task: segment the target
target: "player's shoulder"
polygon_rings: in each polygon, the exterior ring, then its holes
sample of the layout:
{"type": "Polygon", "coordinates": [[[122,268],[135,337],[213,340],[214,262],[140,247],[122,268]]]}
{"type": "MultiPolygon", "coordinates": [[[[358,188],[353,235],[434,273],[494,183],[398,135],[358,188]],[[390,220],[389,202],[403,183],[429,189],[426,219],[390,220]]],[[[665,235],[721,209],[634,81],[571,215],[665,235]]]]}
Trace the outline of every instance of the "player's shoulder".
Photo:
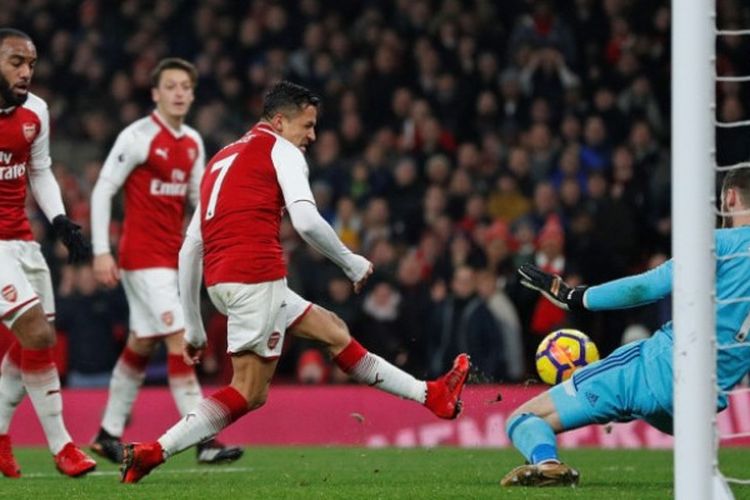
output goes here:
{"type": "Polygon", "coordinates": [[[26,100],[22,106],[22,108],[26,109],[32,112],[41,118],[48,116],[48,106],[45,100],[35,94],[29,92],[26,100]]]}
{"type": "Polygon", "coordinates": [[[273,147],[279,150],[293,154],[296,156],[303,156],[302,151],[291,142],[282,136],[273,132],[269,132],[276,138],[276,140],[273,147]]]}
{"type": "Polygon", "coordinates": [[[715,229],[715,238],[718,250],[723,247],[727,247],[731,249],[737,247],[745,247],[750,245],[750,226],[742,226],[734,228],[723,228],[715,229]]]}
{"type": "Polygon", "coordinates": [[[291,142],[280,135],[264,129],[263,132],[274,137],[274,141],[270,145],[272,156],[277,155],[287,161],[292,160],[305,162],[304,155],[300,149],[291,142]]]}
{"type": "Polygon", "coordinates": [[[196,129],[189,125],[183,123],[182,127],[184,134],[199,143],[202,143],[202,136],[196,129]]]}
{"type": "Polygon", "coordinates": [[[119,136],[126,137],[131,137],[141,139],[154,137],[160,130],[159,125],[149,116],[145,116],[133,122],[122,130],[119,136]]]}

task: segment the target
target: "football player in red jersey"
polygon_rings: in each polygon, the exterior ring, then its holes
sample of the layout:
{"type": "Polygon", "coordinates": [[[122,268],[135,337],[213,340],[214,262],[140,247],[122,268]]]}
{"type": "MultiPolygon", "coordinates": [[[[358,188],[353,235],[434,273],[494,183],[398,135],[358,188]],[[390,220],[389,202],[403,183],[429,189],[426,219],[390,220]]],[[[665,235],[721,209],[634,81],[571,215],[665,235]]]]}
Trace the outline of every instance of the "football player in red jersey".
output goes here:
{"type": "Polygon", "coordinates": [[[303,299],[286,287],[286,271],[279,236],[282,209],[288,210],[292,224],[305,241],[341,267],[359,292],[374,269],[368,260],[351,252],[319,214],[309,186],[307,165],[303,153],[315,139],[318,99],[309,90],[289,82],[279,82],[265,96],[262,120],[240,139],[222,149],[210,162],[201,185],[200,207],[194,215],[180,253],[180,294],[186,316],[185,360],[194,365],[198,360],[207,340],[199,310],[199,293],[202,269],[210,298],[219,311],[228,316],[228,350],[232,357],[233,378],[230,384],[204,400],[155,442],[125,445],[121,481],[134,484],[169,457],[215,435],[238,418],[264,405],[282,346],[285,331],[324,342],[338,366],[358,381],[402,397],[420,402],[440,418],[455,418],[461,410],[460,395],[470,366],[466,354],[458,355],[451,371],[437,380],[428,382],[418,380],[367,350],[351,337],[345,323],[332,313],[303,299]]]}
{"type": "Polygon", "coordinates": [[[25,210],[27,183],[40,209],[51,222],[56,233],[68,249],[70,263],[88,260],[92,252],[79,227],[66,216],[58,184],[50,168],[49,143],[49,117],[46,102],[28,91],[37,59],[36,49],[28,34],[4,27],[0,31],[0,318],[12,331],[17,339],[3,358],[0,374],[0,472],[7,477],[20,477],[20,469],[13,456],[8,430],[14,410],[27,392],[39,418],[58,470],[68,476],[80,476],[95,469],[96,463],[73,444],[63,421],[59,374],[53,360],[52,348],[55,342],[55,333],[50,323],[54,318],[54,299],[50,273],[39,246],[34,240],[25,210]]]}
{"type": "MultiPolygon", "coordinates": [[[[166,58],[158,63],[152,74],[152,96],[157,108],[149,115],[134,122],[121,132],[106,160],[92,194],[92,231],[95,275],[99,282],[111,288],[122,280],[130,311],[130,333],[125,347],[113,371],[108,399],[100,428],[91,447],[98,454],[116,463],[122,460],[121,438],[136,395],[145,377],[145,369],[151,355],[160,342],[165,342],[168,353],[167,365],[169,385],[180,415],[184,415],[202,400],[202,392],[193,367],[186,364],[182,358],[183,314],[178,295],[177,265],[186,209],[186,198],[196,205],[205,161],[203,142],[198,132],[184,123],[194,98],[197,72],[192,64],[180,58],[166,58]],[[109,230],[112,197],[123,185],[125,197],[125,221],[119,248],[119,268],[110,251],[109,230]]],[[[228,448],[213,440],[198,445],[197,456],[200,463],[221,463],[239,459],[243,450],[234,447],[228,448]]]]}

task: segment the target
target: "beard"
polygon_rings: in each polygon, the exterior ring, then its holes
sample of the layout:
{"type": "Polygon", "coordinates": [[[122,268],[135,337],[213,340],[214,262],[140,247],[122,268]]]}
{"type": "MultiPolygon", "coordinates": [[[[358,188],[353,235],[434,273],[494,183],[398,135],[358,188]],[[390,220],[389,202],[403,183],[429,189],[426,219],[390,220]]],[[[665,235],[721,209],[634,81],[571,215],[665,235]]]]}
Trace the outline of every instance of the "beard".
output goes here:
{"type": "Polygon", "coordinates": [[[0,97],[4,103],[4,107],[9,107],[20,106],[27,100],[28,92],[20,95],[13,92],[11,85],[5,77],[0,73],[0,97]]]}

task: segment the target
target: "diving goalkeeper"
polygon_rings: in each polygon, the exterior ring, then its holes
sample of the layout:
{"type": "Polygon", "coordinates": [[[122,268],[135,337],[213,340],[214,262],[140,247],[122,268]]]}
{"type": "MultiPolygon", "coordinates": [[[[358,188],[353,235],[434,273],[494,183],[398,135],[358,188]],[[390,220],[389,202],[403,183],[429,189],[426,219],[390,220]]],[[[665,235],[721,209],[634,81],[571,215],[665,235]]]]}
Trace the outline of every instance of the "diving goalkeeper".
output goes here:
{"type": "MultiPolygon", "coordinates": [[[[624,345],[602,360],[580,369],[568,380],[524,403],[511,414],[506,426],[507,435],[529,463],[512,469],[501,481],[502,486],[528,486],[573,485],[579,481],[579,471],[559,461],[555,434],[589,425],[641,419],[663,432],[672,433],[673,413],[673,326],[669,320],[648,339],[624,345]]],[[[750,327],[750,302],[721,303],[725,299],[750,296],[750,261],[747,257],[721,258],[733,254],[746,254],[750,244],[750,169],[730,171],[724,181],[721,196],[722,210],[725,214],[724,228],[715,230],[717,305],[716,309],[717,343],[719,347],[731,344],[741,344],[738,348],[718,350],[716,374],[719,390],[716,406],[720,412],[728,406],[727,392],[750,370],[750,345],[747,338],[750,327]]],[[[672,264],[670,260],[648,272],[592,287],[570,287],[558,276],[548,274],[531,265],[524,265],[518,271],[522,284],[539,291],[559,307],[570,310],[603,310],[629,308],[652,303],[672,293],[672,264]]]]}

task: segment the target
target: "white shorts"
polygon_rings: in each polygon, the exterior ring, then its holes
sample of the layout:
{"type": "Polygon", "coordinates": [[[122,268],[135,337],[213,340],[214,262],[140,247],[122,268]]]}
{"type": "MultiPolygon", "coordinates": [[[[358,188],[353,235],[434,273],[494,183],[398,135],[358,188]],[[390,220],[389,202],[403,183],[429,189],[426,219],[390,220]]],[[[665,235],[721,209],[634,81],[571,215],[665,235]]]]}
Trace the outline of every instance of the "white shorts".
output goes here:
{"type": "Polygon", "coordinates": [[[286,318],[285,325],[287,330],[291,328],[302,319],[312,306],[312,303],[304,299],[292,290],[287,287],[285,314],[286,318]]]}
{"type": "Polygon", "coordinates": [[[53,289],[49,269],[37,242],[31,241],[9,240],[11,241],[0,241],[0,318],[9,329],[16,319],[36,304],[41,304],[48,319],[52,322],[55,314],[53,289]]]}
{"type": "Polygon", "coordinates": [[[232,283],[221,283],[208,287],[208,295],[218,311],[227,316],[227,349],[230,354],[245,351],[251,351],[263,358],[270,359],[278,358],[281,354],[286,326],[287,288],[284,278],[279,280],[254,284],[232,283]]]}
{"type": "Polygon", "coordinates": [[[178,274],[176,269],[166,268],[150,268],[131,271],[121,271],[121,279],[128,303],[129,309],[129,328],[137,338],[147,338],[167,335],[184,330],[184,317],[178,290],[178,274]]]}

